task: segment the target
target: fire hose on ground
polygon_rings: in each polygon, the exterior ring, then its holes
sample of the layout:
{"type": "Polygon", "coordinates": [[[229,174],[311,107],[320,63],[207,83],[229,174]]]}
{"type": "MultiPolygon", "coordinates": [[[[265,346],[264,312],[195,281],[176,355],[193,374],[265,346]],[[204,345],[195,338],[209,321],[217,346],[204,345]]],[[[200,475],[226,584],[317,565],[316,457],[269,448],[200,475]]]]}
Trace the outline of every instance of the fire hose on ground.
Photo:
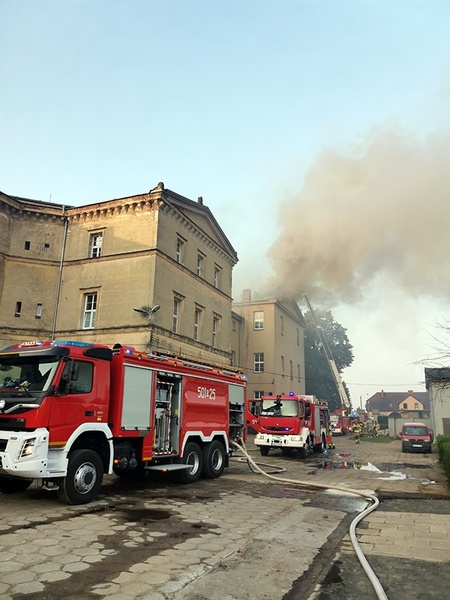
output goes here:
{"type": "Polygon", "coordinates": [[[281,477],[271,474],[263,470],[253,459],[249,454],[245,447],[245,443],[240,444],[235,441],[231,441],[231,444],[237,448],[245,457],[252,471],[257,472],[275,481],[305,486],[305,487],[339,491],[348,494],[357,495],[373,503],[368,507],[357,515],[350,525],[349,533],[352,544],[359,561],[371,584],[374,590],[378,600],[389,600],[379,580],[371,567],[360,546],[356,536],[356,526],[369,514],[375,510],[379,505],[379,500],[375,495],[371,494],[366,491],[356,490],[342,486],[329,485],[298,480],[281,477]]]}

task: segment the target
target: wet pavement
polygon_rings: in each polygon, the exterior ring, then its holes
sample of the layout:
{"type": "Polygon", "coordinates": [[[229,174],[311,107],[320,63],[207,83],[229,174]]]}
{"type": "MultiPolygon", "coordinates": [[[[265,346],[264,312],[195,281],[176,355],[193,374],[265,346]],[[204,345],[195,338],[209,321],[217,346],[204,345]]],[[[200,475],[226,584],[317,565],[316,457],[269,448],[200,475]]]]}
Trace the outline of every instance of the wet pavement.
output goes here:
{"type": "Polygon", "coordinates": [[[27,492],[12,496],[0,495],[0,597],[4,600],[92,600],[102,598],[113,600],[278,600],[371,599],[376,597],[358,562],[347,533],[350,522],[367,504],[363,498],[331,489],[335,487],[376,492],[382,503],[359,524],[356,531],[360,544],[392,600],[408,594],[408,599],[446,598],[450,583],[450,493],[435,455],[402,454],[399,440],[386,444],[366,442],[356,445],[350,436],[335,439],[337,448],[327,455],[315,454],[304,460],[282,456],[278,450],[262,458],[250,438],[247,446],[251,455],[271,474],[272,479],[251,471],[244,459],[235,459],[222,477],[183,487],[160,478],[134,482],[108,477],[98,501],[81,508],[61,505],[54,494],[32,487],[27,492]],[[330,489],[314,489],[314,482],[330,489]]]}

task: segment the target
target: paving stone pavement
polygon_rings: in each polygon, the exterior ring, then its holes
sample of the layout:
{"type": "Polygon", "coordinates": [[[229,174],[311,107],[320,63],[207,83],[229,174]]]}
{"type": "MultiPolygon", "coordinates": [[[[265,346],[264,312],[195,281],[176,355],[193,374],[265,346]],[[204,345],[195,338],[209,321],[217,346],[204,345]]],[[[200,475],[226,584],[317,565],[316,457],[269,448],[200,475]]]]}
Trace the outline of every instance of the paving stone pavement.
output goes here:
{"type": "MultiPolygon", "coordinates": [[[[380,497],[406,494],[450,498],[449,491],[435,455],[402,455],[399,440],[386,444],[362,443],[357,446],[351,436],[336,439],[337,448],[327,456],[315,455],[304,461],[283,457],[275,452],[263,459],[253,445],[251,435],[247,446],[251,455],[269,467],[285,467],[279,483],[249,471],[244,463],[233,462],[223,478],[190,486],[168,488],[164,498],[148,489],[138,489],[134,498],[114,493],[107,485],[100,500],[86,507],[67,507],[40,491],[30,491],[13,497],[0,495],[0,599],[5,600],[83,599],[195,600],[253,600],[265,598],[277,599],[288,593],[294,581],[307,572],[320,550],[334,534],[347,513],[363,509],[364,501],[353,499],[353,505],[344,506],[342,497],[297,487],[291,480],[375,491],[380,497]],[[153,515],[165,509],[171,516],[167,521],[133,518],[133,511],[123,513],[116,509],[132,501],[139,504],[140,513],[153,515]],[[381,472],[365,470],[372,465],[377,466],[381,472]],[[393,480],[392,471],[401,473],[393,480]]],[[[370,560],[371,555],[422,559],[442,563],[450,561],[450,517],[444,514],[374,511],[356,529],[361,545],[370,560]]],[[[344,538],[343,552],[353,553],[348,538],[344,538]]]]}

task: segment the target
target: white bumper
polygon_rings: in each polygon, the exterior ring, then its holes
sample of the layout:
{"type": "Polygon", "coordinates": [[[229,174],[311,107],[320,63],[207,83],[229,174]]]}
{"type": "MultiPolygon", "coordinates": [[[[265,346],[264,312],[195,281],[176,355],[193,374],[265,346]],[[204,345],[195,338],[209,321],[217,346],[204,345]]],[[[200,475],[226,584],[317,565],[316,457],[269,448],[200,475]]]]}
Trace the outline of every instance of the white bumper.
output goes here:
{"type": "Polygon", "coordinates": [[[308,438],[302,435],[271,434],[263,433],[258,433],[255,437],[254,441],[255,445],[260,446],[287,448],[303,448],[308,438]]]}
{"type": "Polygon", "coordinates": [[[47,429],[43,428],[39,428],[32,432],[0,431],[0,475],[27,478],[31,479],[40,478],[48,477],[48,447],[49,435],[47,429]]]}

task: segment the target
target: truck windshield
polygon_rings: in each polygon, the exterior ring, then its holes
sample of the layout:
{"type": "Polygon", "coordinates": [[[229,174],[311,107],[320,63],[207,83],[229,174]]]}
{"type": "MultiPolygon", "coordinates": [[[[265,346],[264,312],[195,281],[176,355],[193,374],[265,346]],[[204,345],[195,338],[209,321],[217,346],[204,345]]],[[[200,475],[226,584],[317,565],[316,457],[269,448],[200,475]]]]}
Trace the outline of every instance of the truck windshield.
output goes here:
{"type": "Polygon", "coordinates": [[[404,427],[403,433],[404,435],[415,436],[426,436],[428,435],[428,431],[426,427],[410,426],[408,427],[404,427]]]}
{"type": "Polygon", "coordinates": [[[23,357],[17,356],[7,358],[3,357],[0,360],[0,393],[3,394],[13,391],[46,391],[51,383],[58,364],[59,357],[54,356],[46,357],[23,357]]]}
{"type": "Polygon", "coordinates": [[[298,416],[298,402],[295,400],[277,400],[263,400],[262,405],[260,416],[275,416],[290,417],[294,417],[298,416]]]}

